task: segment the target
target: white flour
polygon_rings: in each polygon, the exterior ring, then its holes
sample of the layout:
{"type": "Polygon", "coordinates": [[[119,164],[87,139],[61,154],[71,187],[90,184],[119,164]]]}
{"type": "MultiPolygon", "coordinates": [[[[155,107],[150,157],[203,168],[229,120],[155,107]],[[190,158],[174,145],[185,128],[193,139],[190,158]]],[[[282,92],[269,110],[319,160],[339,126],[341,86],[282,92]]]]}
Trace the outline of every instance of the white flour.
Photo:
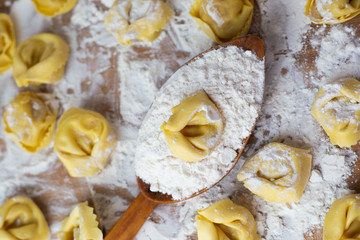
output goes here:
{"type": "Polygon", "coordinates": [[[240,50],[236,47],[228,47],[207,53],[201,58],[180,69],[166,83],[155,100],[139,131],[138,145],[135,157],[136,161],[136,175],[151,185],[150,190],[170,194],[175,199],[183,199],[205,188],[209,187],[221,179],[232,166],[238,150],[242,148],[245,140],[250,134],[260,111],[263,94],[264,76],[264,61],[260,61],[254,53],[240,50]],[[204,160],[194,163],[190,163],[175,157],[170,150],[160,127],[171,115],[171,108],[177,105],[185,98],[203,89],[216,105],[224,119],[224,129],[219,141],[220,142],[204,160]]]}
{"type": "MultiPolygon", "coordinates": [[[[45,175],[53,170],[61,170],[61,166],[50,146],[39,153],[31,155],[22,151],[6,137],[0,122],[0,204],[14,194],[23,194],[37,199],[45,210],[47,219],[52,219],[51,232],[56,235],[60,222],[80,200],[92,199],[103,226],[107,232],[129,205],[138,192],[134,168],[134,159],[138,129],[158,90],[171,74],[190,58],[212,46],[214,42],[203,33],[188,13],[192,0],[170,0],[166,2],[175,10],[175,15],[161,34],[153,43],[139,43],[126,47],[120,45],[106,29],[102,20],[106,11],[112,4],[113,0],[79,0],[72,13],[51,20],[37,14],[30,0],[18,0],[10,9],[16,30],[18,43],[34,34],[44,31],[56,32],[70,44],[71,52],[64,78],[52,87],[64,110],[74,107],[82,107],[104,113],[116,131],[119,140],[108,164],[100,174],[82,181],[82,189],[90,188],[90,195],[85,199],[77,196],[76,184],[72,184],[69,176],[65,177],[63,183],[45,182],[38,174],[45,175]],[[56,192],[56,196],[47,201],[41,199],[49,193],[56,192]],[[104,92],[102,87],[108,83],[112,91],[104,92]],[[51,25],[54,20],[62,25],[54,29],[51,25]],[[106,187],[107,191],[98,190],[99,185],[106,187]]],[[[200,196],[178,204],[162,205],[157,208],[135,238],[143,240],[196,239],[196,226],[194,217],[197,211],[227,197],[249,209],[254,215],[258,224],[258,229],[263,238],[273,240],[304,239],[304,234],[316,227],[321,228],[325,216],[330,205],[335,199],[351,193],[345,181],[351,173],[351,162],[358,158],[351,149],[342,149],[332,146],[323,130],[309,113],[319,87],[340,77],[351,77],[360,78],[360,44],[355,25],[347,27],[343,24],[331,26],[317,26],[314,35],[310,31],[309,19],[303,16],[305,1],[294,0],[284,1],[258,0],[256,5],[261,18],[260,32],[252,30],[253,34],[262,36],[266,44],[266,83],[264,104],[253,137],[248,145],[241,161],[267,143],[277,141],[304,148],[311,148],[314,162],[311,177],[300,202],[295,204],[270,204],[246,190],[236,179],[241,163],[219,184],[200,196]],[[312,65],[316,68],[307,75],[299,56],[307,37],[318,56],[312,65]]],[[[2,86],[0,90],[0,112],[19,92],[12,78],[11,70],[0,75],[2,86]]]]}

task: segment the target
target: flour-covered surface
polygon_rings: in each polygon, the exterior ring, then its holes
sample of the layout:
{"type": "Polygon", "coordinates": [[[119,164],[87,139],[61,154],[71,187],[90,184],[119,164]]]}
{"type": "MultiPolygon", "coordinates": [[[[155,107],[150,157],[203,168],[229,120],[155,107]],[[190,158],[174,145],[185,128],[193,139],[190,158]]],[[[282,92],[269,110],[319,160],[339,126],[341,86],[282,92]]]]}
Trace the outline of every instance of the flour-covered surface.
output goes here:
{"type": "MultiPolygon", "coordinates": [[[[312,24],[303,14],[306,2],[297,0],[281,1],[257,0],[251,33],[263,37],[266,47],[266,82],[263,108],[253,135],[239,163],[219,185],[193,199],[175,204],[158,206],[138,234],[137,239],[196,239],[196,225],[194,217],[197,211],[229,196],[233,201],[246,207],[253,213],[258,224],[259,233],[265,239],[322,239],[321,232],[322,223],[331,203],[336,199],[352,192],[359,192],[360,166],[356,153],[360,149],[357,145],[352,149],[341,149],[331,145],[329,139],[310,113],[311,105],[320,86],[338,78],[349,77],[360,78],[360,17],[355,18],[343,24],[329,26],[312,24]],[[236,176],[244,160],[261,147],[272,141],[279,141],[295,147],[310,148],[313,156],[313,166],[310,180],[299,203],[287,204],[268,203],[248,191],[237,181],[236,176]]],[[[88,200],[94,205],[106,233],[138,194],[135,176],[134,158],[138,128],[162,84],[187,60],[215,44],[198,27],[188,13],[192,0],[167,0],[176,13],[165,29],[153,43],[136,43],[125,47],[118,44],[111,34],[106,31],[103,20],[106,10],[111,7],[113,0],[80,0],[72,12],[50,19],[37,13],[30,0],[0,0],[0,11],[10,13],[14,23],[18,43],[35,34],[42,32],[53,32],[64,38],[70,45],[71,51],[64,78],[54,85],[28,89],[54,93],[59,100],[61,108],[60,114],[71,107],[81,107],[103,113],[116,131],[118,142],[109,162],[103,171],[95,176],[84,179],[71,178],[55,155],[51,145],[42,151],[32,155],[22,151],[5,136],[2,122],[0,126],[0,204],[12,196],[20,194],[32,197],[44,213],[50,225],[54,238],[62,220],[78,202],[88,200]]],[[[22,89],[17,89],[10,70],[0,75],[0,102],[2,115],[3,109],[22,89]]]]}

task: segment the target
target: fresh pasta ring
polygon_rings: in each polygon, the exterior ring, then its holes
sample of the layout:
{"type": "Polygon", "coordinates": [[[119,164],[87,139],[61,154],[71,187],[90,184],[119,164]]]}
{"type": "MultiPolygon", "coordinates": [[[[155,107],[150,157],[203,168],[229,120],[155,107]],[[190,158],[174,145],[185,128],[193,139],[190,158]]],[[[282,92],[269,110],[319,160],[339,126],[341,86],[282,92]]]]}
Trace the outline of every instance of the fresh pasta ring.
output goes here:
{"type": "Polygon", "coordinates": [[[103,236],[102,232],[99,228],[99,225],[96,214],[94,212],[93,208],[88,206],[88,202],[84,202],[76,205],[68,217],[63,220],[61,224],[61,230],[58,234],[58,238],[61,240],[76,239],[81,239],[102,240],[103,236]]]}
{"type": "Polygon", "coordinates": [[[61,38],[54,34],[46,33],[42,33],[29,38],[20,44],[16,49],[14,57],[14,65],[13,74],[17,85],[21,87],[30,85],[51,84],[60,81],[63,75],[65,66],[69,55],[69,45],[61,38]]]}
{"type": "Polygon", "coordinates": [[[55,128],[55,124],[58,110],[58,103],[53,94],[29,92],[22,92],[14,98],[10,104],[5,107],[3,115],[3,119],[4,129],[6,133],[19,147],[28,152],[33,153],[37,152],[49,145],[53,138],[55,128]]]}
{"type": "Polygon", "coordinates": [[[246,35],[250,28],[253,16],[254,0],[228,0],[224,1],[214,0],[195,0],[190,9],[190,14],[195,20],[199,26],[205,33],[207,35],[218,43],[222,43],[246,35]]]}
{"type": "Polygon", "coordinates": [[[55,0],[57,1],[51,0],[32,0],[35,6],[37,11],[41,14],[48,17],[52,17],[63,14],[70,11],[76,4],[78,0],[55,0]]]}
{"type": "Polygon", "coordinates": [[[50,236],[49,229],[46,221],[43,214],[34,202],[30,199],[26,197],[21,196],[17,196],[11,198],[4,203],[0,208],[0,239],[3,240],[48,240],[50,236]]]}
{"type": "Polygon", "coordinates": [[[360,214],[360,194],[354,194],[352,195],[346,196],[336,200],[332,204],[327,215],[325,217],[323,228],[323,239],[325,240],[354,239],[360,239],[360,226],[359,222],[360,214]]]}
{"type": "Polygon", "coordinates": [[[12,20],[11,19],[7,14],[4,14],[0,13],[0,73],[7,71],[8,69],[12,67],[13,63],[13,59],[15,51],[15,47],[16,43],[15,37],[12,20]]]}
{"type": "Polygon", "coordinates": [[[310,20],[315,23],[322,24],[335,24],[344,22],[349,20],[357,16],[360,12],[360,1],[358,0],[353,1],[345,0],[335,0],[331,1],[317,0],[308,0],[305,9],[305,16],[309,16],[310,20]]]}
{"type": "Polygon", "coordinates": [[[58,125],[55,136],[54,147],[55,152],[72,177],[82,177],[91,176],[95,174],[105,167],[107,161],[113,149],[116,142],[116,138],[114,133],[105,117],[98,113],[93,111],[75,108],[72,108],[63,114],[58,125]]]}

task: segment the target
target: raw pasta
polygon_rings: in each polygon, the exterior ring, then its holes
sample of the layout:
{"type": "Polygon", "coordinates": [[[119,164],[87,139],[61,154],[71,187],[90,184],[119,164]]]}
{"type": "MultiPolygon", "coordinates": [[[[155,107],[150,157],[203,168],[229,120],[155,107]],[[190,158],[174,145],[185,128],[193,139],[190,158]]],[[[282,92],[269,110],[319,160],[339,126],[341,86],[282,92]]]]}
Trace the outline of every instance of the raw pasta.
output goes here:
{"type": "Polygon", "coordinates": [[[253,193],[262,197],[267,201],[272,202],[284,203],[293,202],[298,202],[301,197],[310,176],[312,156],[309,154],[309,150],[307,150],[291,147],[284,144],[274,142],[265,146],[244,163],[238,175],[238,180],[244,182],[244,186],[249,189],[253,193]]]}
{"type": "Polygon", "coordinates": [[[5,131],[12,140],[20,147],[24,150],[33,153],[42,149],[49,145],[53,137],[54,133],[56,117],[57,117],[58,106],[57,102],[51,94],[29,92],[22,92],[7,106],[5,108],[3,115],[3,120],[5,131]]]}
{"type": "Polygon", "coordinates": [[[316,23],[334,24],[344,22],[353,18],[360,13],[360,0],[334,0],[330,1],[326,0],[308,0],[305,9],[305,16],[309,16],[310,20],[316,23]]]}
{"type": "Polygon", "coordinates": [[[195,162],[200,161],[207,156],[217,143],[221,135],[223,127],[223,123],[219,111],[216,106],[208,97],[206,93],[202,90],[194,95],[186,98],[178,105],[172,108],[173,115],[170,116],[169,120],[162,125],[161,129],[163,130],[166,141],[170,149],[175,156],[189,162],[195,162]]]}
{"type": "Polygon", "coordinates": [[[29,38],[20,44],[16,49],[14,57],[14,65],[13,74],[17,85],[21,87],[30,85],[51,84],[60,81],[63,75],[65,66],[69,53],[69,47],[65,41],[55,34],[43,33],[29,38]]]}
{"type": "Polygon", "coordinates": [[[48,17],[52,17],[63,14],[70,11],[76,4],[78,0],[32,0],[38,12],[48,17]]]}
{"type": "Polygon", "coordinates": [[[230,199],[225,199],[205,209],[198,211],[199,215],[196,216],[197,224],[198,236],[198,240],[260,240],[260,237],[257,233],[257,227],[254,218],[250,212],[245,208],[234,203],[230,199]]]}
{"type": "Polygon", "coordinates": [[[167,22],[173,15],[172,9],[160,0],[127,0],[121,1],[117,0],[108,12],[104,20],[107,29],[121,44],[126,45],[131,44],[132,40],[138,40],[151,42],[159,36],[161,32],[161,30],[165,28],[167,22]]]}
{"type": "Polygon", "coordinates": [[[93,208],[88,206],[88,202],[84,202],[76,205],[69,216],[62,221],[61,226],[61,230],[58,234],[58,238],[61,240],[103,240],[103,235],[101,231],[98,226],[97,216],[93,212],[93,208]]]}
{"type": "Polygon", "coordinates": [[[357,143],[360,138],[360,130],[358,126],[360,122],[360,81],[353,78],[346,79],[337,80],[325,85],[320,89],[311,109],[311,113],[324,129],[330,138],[330,142],[341,147],[349,147],[357,143]]]}
{"type": "Polygon", "coordinates": [[[356,194],[344,197],[333,202],[329,211],[325,218],[323,229],[323,234],[324,240],[360,239],[360,194],[356,194]]]}
{"type": "Polygon", "coordinates": [[[8,15],[0,13],[0,73],[4,72],[7,70],[12,67],[13,61],[13,57],[14,55],[16,42],[14,32],[13,25],[12,21],[8,15]]]}
{"type": "Polygon", "coordinates": [[[246,35],[250,27],[252,21],[254,1],[252,0],[195,0],[195,1],[190,10],[190,14],[196,21],[204,32],[211,38],[220,43],[224,42],[246,35]]]}
{"type": "Polygon", "coordinates": [[[94,175],[104,167],[109,156],[116,142],[115,136],[107,121],[101,114],[91,111],[75,108],[70,108],[62,117],[58,125],[55,138],[54,148],[57,155],[68,171],[71,176],[76,177],[82,177],[94,175]]]}
{"type": "Polygon", "coordinates": [[[0,240],[48,240],[50,235],[48,226],[46,221],[41,211],[32,200],[26,197],[18,196],[11,198],[4,203],[0,208],[0,240]]]}

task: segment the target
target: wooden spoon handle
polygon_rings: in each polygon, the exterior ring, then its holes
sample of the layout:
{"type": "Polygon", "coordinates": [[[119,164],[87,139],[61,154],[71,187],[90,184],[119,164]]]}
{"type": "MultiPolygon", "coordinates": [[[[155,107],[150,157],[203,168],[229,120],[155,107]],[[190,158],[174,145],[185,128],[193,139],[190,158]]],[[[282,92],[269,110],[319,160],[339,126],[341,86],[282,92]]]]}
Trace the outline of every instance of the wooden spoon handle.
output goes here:
{"type": "Polygon", "coordinates": [[[105,240],[130,240],[134,238],[138,232],[149,216],[158,204],[154,202],[149,200],[140,193],[126,211],[117,222],[110,231],[105,237],[105,240]]]}

